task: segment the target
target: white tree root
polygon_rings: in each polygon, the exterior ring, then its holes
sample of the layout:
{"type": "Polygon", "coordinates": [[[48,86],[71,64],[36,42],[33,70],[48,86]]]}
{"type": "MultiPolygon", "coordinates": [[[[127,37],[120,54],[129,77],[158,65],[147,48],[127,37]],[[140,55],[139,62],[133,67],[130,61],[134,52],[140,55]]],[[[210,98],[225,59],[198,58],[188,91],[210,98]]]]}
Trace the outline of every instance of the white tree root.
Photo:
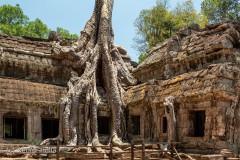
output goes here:
{"type": "MultiPolygon", "coordinates": [[[[106,91],[108,100],[108,104],[111,108],[112,116],[111,139],[113,144],[117,146],[123,144],[119,136],[123,135],[123,122],[121,118],[123,113],[122,108],[126,106],[123,101],[124,88],[131,86],[137,83],[136,79],[132,77],[125,64],[119,52],[113,44],[113,34],[111,21],[113,5],[113,0],[96,0],[93,15],[86,25],[84,29],[81,33],[80,39],[70,47],[63,47],[57,44],[56,43],[54,58],[75,60],[73,64],[72,63],[73,70],[77,71],[84,68],[84,72],[79,77],[75,75],[68,81],[68,92],[62,99],[60,109],[59,135],[57,138],[44,140],[41,144],[49,144],[51,140],[60,140],[63,144],[72,146],[75,145],[80,144],[85,141],[87,145],[93,146],[99,146],[97,111],[99,104],[99,96],[97,90],[97,79],[103,79],[102,85],[106,91]],[[84,101],[84,117],[79,117],[78,111],[80,106],[81,108],[84,101]],[[81,130],[78,124],[84,124],[84,134],[81,130]]],[[[101,148],[95,147],[95,150],[102,152],[101,148]]]]}

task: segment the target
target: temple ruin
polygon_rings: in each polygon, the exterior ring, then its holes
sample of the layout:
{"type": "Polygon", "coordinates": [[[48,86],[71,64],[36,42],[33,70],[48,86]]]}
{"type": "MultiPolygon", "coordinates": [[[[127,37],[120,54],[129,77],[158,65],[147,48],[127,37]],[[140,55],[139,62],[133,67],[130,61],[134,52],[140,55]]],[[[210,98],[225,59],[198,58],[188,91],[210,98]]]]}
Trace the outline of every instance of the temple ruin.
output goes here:
{"type": "MultiPolygon", "coordinates": [[[[143,139],[147,142],[167,142],[168,122],[164,105],[165,99],[172,96],[175,116],[176,116],[176,141],[185,142],[178,147],[185,149],[214,150],[228,149],[233,150],[239,150],[240,142],[239,136],[240,132],[240,106],[239,102],[240,86],[240,24],[233,22],[225,22],[213,25],[209,25],[204,29],[199,29],[197,25],[182,29],[170,38],[148,51],[146,60],[137,66],[132,62],[124,49],[118,45],[117,48],[128,68],[138,81],[138,85],[126,87],[124,98],[126,106],[123,110],[125,130],[120,137],[125,141],[133,140],[137,142],[143,139]]],[[[69,80],[73,78],[72,65],[74,59],[53,56],[56,44],[69,46],[71,42],[65,43],[27,37],[17,37],[0,34],[0,143],[28,143],[37,144],[47,138],[53,138],[58,135],[60,106],[59,102],[62,96],[67,93],[69,80]]],[[[97,88],[100,98],[97,114],[98,118],[98,131],[100,142],[104,144],[108,143],[111,135],[111,109],[107,102],[106,91],[100,84],[97,88]]],[[[80,107],[77,115],[84,115],[84,110],[80,107]]],[[[80,128],[85,124],[77,124],[80,128]]],[[[75,74],[81,74],[81,69],[75,74]]]]}
{"type": "Polygon", "coordinates": [[[147,59],[140,64],[132,73],[142,84],[135,86],[127,91],[126,100],[131,115],[140,116],[140,137],[157,141],[166,141],[167,137],[167,129],[166,112],[164,108],[165,97],[174,96],[174,103],[176,119],[177,141],[186,143],[180,147],[188,149],[203,149],[201,150],[221,149],[225,148],[239,150],[239,106],[240,108],[239,100],[240,70],[239,65],[240,61],[240,45],[239,41],[240,35],[240,23],[221,23],[213,25],[208,25],[205,29],[201,30],[196,26],[189,27],[181,30],[166,41],[151,49],[147,54],[147,59]]]}

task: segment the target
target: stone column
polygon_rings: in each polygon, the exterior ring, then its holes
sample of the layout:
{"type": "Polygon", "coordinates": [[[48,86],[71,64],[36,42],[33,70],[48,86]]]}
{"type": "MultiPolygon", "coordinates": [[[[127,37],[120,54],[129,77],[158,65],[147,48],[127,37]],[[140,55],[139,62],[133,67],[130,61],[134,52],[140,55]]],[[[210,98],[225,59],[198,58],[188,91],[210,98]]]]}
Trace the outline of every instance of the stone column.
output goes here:
{"type": "Polygon", "coordinates": [[[26,122],[27,128],[25,132],[27,139],[27,141],[32,142],[32,141],[34,138],[32,134],[32,130],[34,122],[33,121],[32,113],[31,111],[28,115],[27,113],[27,118],[26,122]]]}
{"type": "Polygon", "coordinates": [[[3,113],[0,112],[0,142],[2,142],[4,137],[4,134],[3,136],[4,133],[3,134],[4,131],[4,126],[3,117],[3,113]]]}
{"type": "Polygon", "coordinates": [[[38,113],[37,111],[35,115],[34,113],[32,118],[33,120],[32,124],[33,122],[33,127],[32,132],[33,138],[32,136],[34,143],[38,143],[41,142],[42,139],[41,134],[42,133],[41,128],[42,128],[41,125],[41,119],[39,111],[38,113]]]}

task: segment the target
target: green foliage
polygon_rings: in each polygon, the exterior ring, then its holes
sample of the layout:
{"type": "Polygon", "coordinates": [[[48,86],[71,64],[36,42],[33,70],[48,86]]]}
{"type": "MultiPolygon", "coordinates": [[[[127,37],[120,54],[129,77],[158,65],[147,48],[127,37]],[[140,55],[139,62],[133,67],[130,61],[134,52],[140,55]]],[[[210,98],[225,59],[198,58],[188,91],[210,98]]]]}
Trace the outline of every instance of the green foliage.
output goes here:
{"type": "Polygon", "coordinates": [[[167,1],[157,1],[156,5],[152,9],[146,10],[142,10],[139,16],[136,20],[134,24],[137,32],[137,36],[134,40],[135,43],[134,48],[141,53],[140,54],[139,61],[142,61],[142,58],[147,56],[141,55],[149,49],[155,46],[159,43],[167,39],[173,34],[181,28],[189,26],[197,23],[200,27],[204,27],[208,23],[207,19],[204,15],[197,13],[194,7],[192,0],[188,0],[181,4],[179,2],[176,7],[172,10],[167,9],[167,1]]]}
{"type": "Polygon", "coordinates": [[[9,25],[12,24],[24,24],[28,21],[28,17],[25,15],[24,14],[22,10],[18,4],[16,6],[6,5],[1,6],[0,9],[1,16],[0,17],[0,23],[3,24],[9,25]]]}
{"type": "Polygon", "coordinates": [[[208,22],[207,17],[200,13],[197,13],[194,7],[192,0],[187,0],[181,4],[179,2],[177,5],[172,12],[173,12],[174,16],[173,19],[174,27],[177,31],[178,30],[181,28],[187,27],[193,25],[193,24],[197,24],[201,27],[200,28],[206,27],[205,26],[208,22]]]}
{"type": "Polygon", "coordinates": [[[234,20],[239,21],[240,19],[240,1],[238,0],[204,0],[201,5],[201,7],[203,14],[207,16],[208,20],[212,23],[215,23],[221,20],[234,20]]]}
{"type": "Polygon", "coordinates": [[[78,39],[78,35],[76,34],[69,34],[71,33],[67,30],[63,28],[59,27],[57,27],[57,31],[56,31],[61,38],[70,39],[78,39]]]}
{"type": "Polygon", "coordinates": [[[4,5],[0,7],[0,27],[1,33],[2,33],[15,36],[29,36],[39,38],[47,38],[49,31],[48,27],[39,19],[37,19],[34,21],[29,21],[29,19],[23,12],[19,5],[14,6],[8,5],[4,5]]]}
{"type": "Polygon", "coordinates": [[[140,54],[138,58],[138,62],[139,64],[147,58],[147,54],[145,53],[141,54],[140,54]]]}
{"type": "Polygon", "coordinates": [[[23,12],[19,5],[14,6],[8,5],[4,5],[0,7],[0,28],[1,32],[10,35],[14,35],[19,36],[23,35],[24,31],[24,23],[25,25],[28,21],[28,18],[23,12]]]}
{"type": "MultiPolygon", "coordinates": [[[[46,24],[44,24],[41,20],[37,18],[37,19],[33,21],[29,21],[29,20],[28,16],[23,13],[23,11],[18,4],[16,6],[6,5],[4,5],[0,6],[0,33],[3,33],[8,35],[17,36],[26,36],[38,38],[47,38],[50,31],[46,24]]],[[[62,38],[73,39],[78,39],[78,35],[76,34],[70,34],[68,30],[58,27],[57,26],[57,31],[61,36],[62,38]]]]}
{"type": "Polygon", "coordinates": [[[41,20],[37,18],[35,21],[31,21],[26,24],[25,27],[25,35],[27,36],[39,38],[47,38],[49,33],[49,29],[48,29],[47,25],[44,24],[41,20]]]}
{"type": "Polygon", "coordinates": [[[12,25],[0,24],[0,32],[8,35],[20,36],[24,35],[24,32],[25,30],[23,26],[19,24],[12,25]]]}
{"type": "Polygon", "coordinates": [[[174,29],[172,20],[173,14],[169,12],[162,2],[157,2],[156,6],[149,10],[142,10],[139,16],[136,20],[134,24],[137,30],[137,36],[135,39],[135,44],[136,42],[135,48],[141,53],[145,53],[147,49],[148,49],[154,46],[158,43],[164,40],[169,37],[172,33],[174,29]]]}

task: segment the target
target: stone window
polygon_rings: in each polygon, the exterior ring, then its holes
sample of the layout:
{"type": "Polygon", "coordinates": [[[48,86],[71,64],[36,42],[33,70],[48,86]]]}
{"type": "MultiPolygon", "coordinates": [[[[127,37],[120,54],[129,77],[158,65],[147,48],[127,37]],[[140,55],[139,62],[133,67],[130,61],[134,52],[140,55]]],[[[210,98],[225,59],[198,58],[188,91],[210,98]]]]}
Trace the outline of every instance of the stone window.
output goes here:
{"type": "Polygon", "coordinates": [[[59,128],[59,120],[57,119],[52,119],[42,118],[41,123],[42,121],[42,139],[53,138],[54,138],[58,136],[59,128]]]}
{"type": "Polygon", "coordinates": [[[132,135],[140,135],[140,116],[131,116],[132,124],[132,135]]]}
{"type": "Polygon", "coordinates": [[[162,119],[162,133],[167,133],[167,120],[166,116],[163,116],[162,119]]]}
{"type": "Polygon", "coordinates": [[[4,138],[17,139],[26,139],[26,118],[10,117],[4,117],[4,138]]]}
{"type": "Polygon", "coordinates": [[[205,120],[206,116],[205,115],[205,111],[201,111],[203,110],[199,111],[190,111],[190,123],[192,127],[191,126],[190,132],[190,136],[195,137],[204,137],[205,124],[205,120]]]}
{"type": "Polygon", "coordinates": [[[111,120],[110,122],[110,117],[98,117],[98,133],[101,135],[110,135],[110,128],[111,122],[110,124],[111,120]]]}

